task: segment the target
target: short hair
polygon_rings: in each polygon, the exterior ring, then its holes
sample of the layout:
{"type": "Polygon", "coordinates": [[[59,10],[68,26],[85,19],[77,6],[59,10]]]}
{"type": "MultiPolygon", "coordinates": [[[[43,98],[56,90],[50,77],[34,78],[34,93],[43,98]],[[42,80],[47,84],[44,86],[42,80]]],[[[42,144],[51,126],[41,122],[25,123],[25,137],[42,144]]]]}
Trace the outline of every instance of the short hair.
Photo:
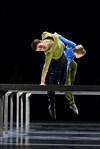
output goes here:
{"type": "Polygon", "coordinates": [[[86,54],[86,50],[84,48],[82,44],[78,44],[80,45],[76,45],[75,49],[74,47],[74,52],[78,53],[76,54],[81,54],[85,55],[86,54]]]}
{"type": "Polygon", "coordinates": [[[38,39],[34,39],[31,43],[31,48],[35,51],[36,51],[38,43],[40,43],[42,41],[38,39]]]}

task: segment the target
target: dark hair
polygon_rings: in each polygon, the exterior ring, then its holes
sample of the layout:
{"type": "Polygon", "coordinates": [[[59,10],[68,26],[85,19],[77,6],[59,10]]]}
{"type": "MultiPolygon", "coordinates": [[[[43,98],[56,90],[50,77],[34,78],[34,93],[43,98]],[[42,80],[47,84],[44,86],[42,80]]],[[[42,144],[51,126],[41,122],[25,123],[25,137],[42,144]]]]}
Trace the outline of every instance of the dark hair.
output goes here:
{"type": "Polygon", "coordinates": [[[35,51],[36,51],[37,45],[37,44],[41,42],[41,40],[37,39],[36,39],[32,41],[31,44],[31,48],[35,51]]]}

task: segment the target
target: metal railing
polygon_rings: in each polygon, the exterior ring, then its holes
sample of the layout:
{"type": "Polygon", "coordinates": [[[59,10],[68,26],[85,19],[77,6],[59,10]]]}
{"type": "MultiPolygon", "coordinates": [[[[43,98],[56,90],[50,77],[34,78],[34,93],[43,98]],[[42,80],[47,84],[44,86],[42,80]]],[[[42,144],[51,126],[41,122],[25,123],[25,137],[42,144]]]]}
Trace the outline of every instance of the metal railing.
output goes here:
{"type": "Polygon", "coordinates": [[[57,86],[53,85],[49,86],[33,85],[21,85],[13,84],[7,85],[3,84],[5,85],[0,85],[0,90],[4,90],[5,91],[9,88],[11,89],[3,94],[5,95],[0,96],[0,137],[3,137],[3,131],[6,133],[8,133],[8,129],[12,130],[14,125],[14,119],[16,117],[15,123],[16,125],[16,129],[22,128],[25,127],[29,127],[30,123],[30,96],[33,94],[47,94],[47,91],[55,91],[55,94],[63,94],[64,96],[65,91],[67,92],[71,92],[75,95],[100,95],[100,86],[80,86],[57,86]],[[15,108],[14,110],[14,104],[16,101],[15,108]],[[14,118],[14,113],[16,115],[14,118]],[[24,119],[25,117],[25,121],[24,119]]]}

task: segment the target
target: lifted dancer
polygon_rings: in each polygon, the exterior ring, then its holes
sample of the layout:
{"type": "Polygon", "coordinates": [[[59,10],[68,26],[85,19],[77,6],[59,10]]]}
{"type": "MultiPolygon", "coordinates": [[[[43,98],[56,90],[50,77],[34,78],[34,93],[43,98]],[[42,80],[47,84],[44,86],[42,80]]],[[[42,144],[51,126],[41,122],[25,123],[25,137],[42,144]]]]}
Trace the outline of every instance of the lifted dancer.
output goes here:
{"type": "MultiPolygon", "coordinates": [[[[67,69],[67,73],[65,85],[70,86],[70,85],[74,85],[75,78],[76,76],[77,68],[77,64],[74,59],[76,58],[80,58],[84,56],[86,54],[86,50],[84,48],[81,44],[77,45],[77,44],[65,38],[61,35],[55,32],[55,36],[56,34],[58,38],[59,36],[59,38],[65,45],[64,53],[68,61],[67,69]]],[[[71,93],[66,92],[65,95],[66,98],[68,99],[70,107],[74,112],[74,113],[78,115],[79,113],[78,109],[75,103],[74,95],[70,92],[71,93]]]]}

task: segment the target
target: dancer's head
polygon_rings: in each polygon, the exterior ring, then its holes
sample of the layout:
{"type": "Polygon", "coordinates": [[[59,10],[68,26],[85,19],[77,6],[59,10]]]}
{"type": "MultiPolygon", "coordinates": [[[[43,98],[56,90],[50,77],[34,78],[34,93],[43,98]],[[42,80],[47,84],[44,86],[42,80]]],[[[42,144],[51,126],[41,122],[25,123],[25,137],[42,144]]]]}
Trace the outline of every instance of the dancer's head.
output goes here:
{"type": "Polygon", "coordinates": [[[73,52],[76,58],[80,58],[84,56],[86,54],[86,50],[84,48],[82,44],[77,45],[74,49],[73,52]]]}

